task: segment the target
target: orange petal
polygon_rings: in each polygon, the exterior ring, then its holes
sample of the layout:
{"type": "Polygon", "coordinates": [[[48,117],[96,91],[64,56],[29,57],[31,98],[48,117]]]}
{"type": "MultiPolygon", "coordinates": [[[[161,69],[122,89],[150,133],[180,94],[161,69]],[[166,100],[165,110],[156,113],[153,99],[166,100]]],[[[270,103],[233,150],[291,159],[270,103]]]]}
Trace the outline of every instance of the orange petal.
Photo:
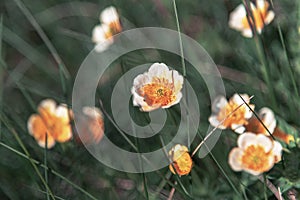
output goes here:
{"type": "Polygon", "coordinates": [[[47,148],[50,148],[54,146],[55,142],[53,137],[49,134],[48,135],[47,132],[47,129],[43,120],[39,115],[35,114],[33,116],[32,114],[28,121],[28,128],[29,132],[35,139],[41,147],[45,147],[46,135],[47,134],[47,144],[47,148]]]}

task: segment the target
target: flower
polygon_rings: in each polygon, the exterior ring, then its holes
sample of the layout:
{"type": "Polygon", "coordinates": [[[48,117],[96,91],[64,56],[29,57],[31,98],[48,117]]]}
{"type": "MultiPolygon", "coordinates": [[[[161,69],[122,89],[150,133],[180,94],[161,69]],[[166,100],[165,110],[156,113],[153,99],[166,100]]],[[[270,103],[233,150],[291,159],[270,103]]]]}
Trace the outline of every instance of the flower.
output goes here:
{"type": "Polygon", "coordinates": [[[252,3],[250,1],[250,7],[254,20],[254,24],[252,19],[250,16],[248,22],[247,13],[247,12],[243,4],[241,4],[230,14],[229,21],[229,25],[231,28],[242,32],[242,35],[249,38],[253,36],[251,28],[252,25],[253,28],[255,22],[255,26],[258,33],[261,33],[264,26],[269,24],[274,18],[275,16],[274,12],[269,10],[269,4],[267,1],[263,0],[256,0],[256,6],[252,3]],[[249,25],[250,20],[251,27],[250,25],[249,25]]]}
{"type": "Polygon", "coordinates": [[[47,137],[47,148],[52,148],[56,141],[61,142],[65,142],[72,138],[72,131],[70,123],[70,112],[67,107],[63,104],[57,106],[54,100],[50,99],[46,99],[41,102],[38,107],[38,114],[32,114],[29,119],[27,124],[29,133],[34,137],[38,144],[42,147],[46,147],[46,135],[47,137]]]}
{"type": "Polygon", "coordinates": [[[83,107],[82,110],[83,115],[81,115],[76,125],[78,134],[79,134],[81,142],[84,144],[99,143],[102,138],[104,135],[104,124],[102,112],[98,108],[94,107],[83,107]]]}
{"type": "Polygon", "coordinates": [[[101,24],[94,27],[93,31],[92,32],[92,40],[95,44],[96,42],[95,50],[99,52],[106,50],[113,42],[113,35],[114,35],[121,32],[122,31],[122,27],[119,18],[119,16],[115,7],[111,6],[103,10],[100,15],[100,20],[101,24]]]}
{"type": "Polygon", "coordinates": [[[187,147],[183,145],[177,144],[169,151],[169,155],[172,162],[169,166],[170,171],[174,174],[182,175],[186,175],[189,174],[192,168],[193,163],[187,147]],[[176,170],[176,172],[174,171],[176,170]],[[175,170],[174,169],[175,167],[175,170]]]}
{"type": "Polygon", "coordinates": [[[273,136],[281,140],[287,144],[288,144],[291,142],[296,140],[294,138],[293,135],[288,134],[284,132],[278,127],[276,127],[273,133],[273,136]]]}
{"type": "Polygon", "coordinates": [[[182,97],[181,91],[183,83],[183,77],[175,70],[171,70],[163,63],[155,63],[150,66],[149,71],[135,77],[131,91],[133,95],[133,106],[140,106],[141,111],[149,112],[156,109],[161,108],[168,108],[178,103],[182,97]]]}
{"type": "Polygon", "coordinates": [[[266,127],[266,129],[262,124],[259,120],[258,120],[256,116],[251,116],[253,117],[249,119],[248,124],[244,127],[246,127],[246,132],[250,132],[258,134],[263,134],[267,136],[271,134],[275,137],[278,138],[288,144],[291,142],[289,141],[294,141],[294,140],[293,136],[286,133],[281,130],[277,127],[276,126],[276,121],[274,113],[271,109],[265,107],[259,110],[258,116],[263,123],[266,127]]]}
{"type": "Polygon", "coordinates": [[[245,126],[248,122],[248,120],[252,115],[252,113],[250,109],[244,103],[244,101],[250,106],[252,110],[254,109],[254,105],[252,104],[248,104],[250,103],[250,99],[248,95],[246,94],[242,94],[239,96],[238,94],[234,94],[230,99],[228,102],[225,97],[221,96],[217,97],[214,101],[212,105],[212,109],[213,113],[209,118],[209,121],[212,126],[217,127],[221,129],[225,129],[230,128],[236,132],[240,134],[244,132],[245,130],[245,126]]]}
{"type": "Polygon", "coordinates": [[[282,147],[280,143],[276,141],[273,141],[266,136],[262,134],[257,135],[253,133],[247,132],[239,136],[237,143],[238,143],[238,147],[232,149],[229,155],[229,164],[234,171],[241,171],[243,170],[254,175],[258,175],[262,173],[270,170],[273,166],[273,165],[281,160],[282,147]]]}
{"type": "Polygon", "coordinates": [[[249,132],[260,134],[263,134],[269,136],[269,131],[272,135],[274,131],[276,126],[276,121],[275,116],[272,110],[266,107],[263,108],[258,111],[258,116],[263,123],[263,124],[258,120],[256,116],[252,116],[249,120],[247,125],[244,127],[246,127],[246,131],[249,132]],[[264,124],[266,127],[266,128],[262,125],[264,124]]]}

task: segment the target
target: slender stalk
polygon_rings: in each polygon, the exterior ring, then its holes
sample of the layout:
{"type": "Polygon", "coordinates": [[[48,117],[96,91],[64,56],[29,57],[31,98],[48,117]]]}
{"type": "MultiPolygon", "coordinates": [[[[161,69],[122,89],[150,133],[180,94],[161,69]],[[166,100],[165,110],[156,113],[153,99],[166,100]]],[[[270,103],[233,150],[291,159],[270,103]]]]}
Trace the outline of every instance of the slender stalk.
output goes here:
{"type": "MultiPolygon", "coordinates": [[[[15,130],[10,126],[7,121],[2,118],[5,116],[1,116],[0,119],[7,128],[13,135],[20,146],[25,153],[27,157],[30,157],[30,155],[28,151],[20,138],[15,130]]],[[[38,176],[42,182],[45,188],[49,191],[49,195],[51,196],[51,199],[55,200],[55,198],[50,188],[45,180],[39,170],[34,162],[30,160],[30,162],[38,176]]],[[[1,114],[3,114],[2,112],[1,114]]]]}
{"type": "Polygon", "coordinates": [[[255,19],[253,15],[252,10],[249,8],[251,7],[249,1],[245,0],[242,0],[244,5],[246,9],[247,14],[247,18],[248,24],[249,24],[252,31],[256,48],[257,54],[261,63],[262,67],[261,71],[265,82],[266,82],[267,87],[270,94],[272,108],[275,110],[277,110],[277,106],[275,97],[274,90],[271,83],[270,79],[270,75],[268,71],[268,65],[264,49],[263,49],[259,35],[256,28],[256,24],[255,19]]]}
{"type": "MultiPolygon", "coordinates": [[[[55,60],[57,62],[59,70],[61,71],[66,79],[70,79],[70,75],[66,67],[55,48],[45,33],[40,26],[36,20],[21,0],[14,0],[14,1],[19,8],[23,13],[25,16],[35,29],[36,31],[44,42],[47,47],[55,60]]],[[[65,82],[61,80],[62,89],[65,94],[65,82]]]]}
{"type": "Polygon", "coordinates": [[[178,15],[177,10],[176,0],[173,0],[173,4],[175,15],[177,28],[179,41],[180,50],[181,58],[181,62],[183,70],[183,76],[186,77],[186,68],[184,58],[184,54],[182,40],[181,36],[180,27],[178,15]]]}
{"type": "MultiPolygon", "coordinates": [[[[211,152],[209,152],[210,155],[214,161],[217,165],[220,170],[227,180],[230,185],[237,194],[241,196],[239,192],[229,177],[225,172],[224,170],[217,160],[211,152]]],[[[201,134],[200,134],[198,130],[197,133],[201,138],[203,138],[201,134]]],[[[206,143],[204,142],[203,144],[207,147],[206,143]]],[[[201,141],[205,141],[205,137],[204,139],[201,141]]]]}
{"type": "Polygon", "coordinates": [[[265,174],[263,174],[263,178],[264,188],[264,196],[265,200],[268,200],[267,191],[267,181],[266,183],[267,179],[265,174]]]}
{"type": "MultiPolygon", "coordinates": [[[[294,92],[295,92],[297,99],[299,99],[299,94],[296,83],[295,78],[293,72],[293,68],[292,63],[288,55],[288,54],[285,42],[283,36],[283,34],[281,28],[280,23],[277,19],[277,28],[279,35],[281,44],[286,58],[289,65],[288,70],[288,72],[292,82],[294,92]]],[[[273,0],[270,0],[271,5],[274,10],[274,5],[273,0]]]]}
{"type": "MultiPolygon", "coordinates": [[[[44,156],[44,164],[47,168],[47,158],[48,144],[47,146],[48,140],[48,134],[46,134],[45,141],[44,156]]],[[[45,167],[44,171],[44,175],[46,183],[48,184],[48,171],[45,167]]],[[[51,199],[50,198],[49,196],[49,192],[47,189],[46,191],[46,196],[47,200],[51,199]]]]}

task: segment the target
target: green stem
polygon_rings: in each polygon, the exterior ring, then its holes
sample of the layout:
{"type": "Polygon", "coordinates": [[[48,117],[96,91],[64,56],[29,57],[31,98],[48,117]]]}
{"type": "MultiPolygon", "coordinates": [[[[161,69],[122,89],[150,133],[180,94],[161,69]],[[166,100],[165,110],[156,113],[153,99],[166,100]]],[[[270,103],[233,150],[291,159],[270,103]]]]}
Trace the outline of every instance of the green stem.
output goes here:
{"type": "Polygon", "coordinates": [[[182,41],[181,35],[180,28],[179,20],[177,11],[176,0],[173,0],[173,4],[175,15],[176,20],[177,32],[178,30],[179,44],[180,48],[181,60],[183,71],[183,76],[186,77],[186,68],[184,58],[183,46],[182,41]]]}
{"type": "MultiPolygon", "coordinates": [[[[53,45],[47,36],[38,23],[30,12],[21,0],[14,0],[14,1],[19,8],[23,13],[28,20],[32,25],[47,47],[58,65],[59,70],[61,71],[66,79],[70,79],[70,75],[68,71],[58,53],[53,45]]],[[[65,84],[65,82],[61,80],[62,88],[64,92],[66,87],[65,84]]]]}
{"type": "Polygon", "coordinates": [[[265,200],[268,200],[267,191],[267,179],[265,174],[263,174],[264,182],[263,180],[264,186],[264,196],[265,200]]]}
{"type": "MultiPolygon", "coordinates": [[[[15,130],[10,126],[7,121],[3,119],[3,116],[1,116],[1,120],[3,123],[7,128],[13,135],[20,146],[28,158],[30,155],[28,151],[20,138],[15,130]]],[[[40,179],[45,187],[48,192],[49,190],[49,194],[53,200],[55,200],[55,198],[50,188],[45,180],[39,170],[34,162],[30,160],[30,162],[37,174],[40,179]]],[[[2,112],[1,114],[3,114],[2,112]]]]}
{"type": "MultiPolygon", "coordinates": [[[[44,156],[44,164],[47,168],[47,156],[48,144],[47,146],[48,140],[48,134],[46,134],[45,141],[44,156]]],[[[44,175],[46,183],[48,184],[48,171],[45,167],[44,171],[44,175]]],[[[50,199],[49,195],[49,191],[47,189],[46,191],[46,196],[47,200],[48,200],[50,199]]]]}
{"type": "MultiPolygon", "coordinates": [[[[295,78],[293,72],[292,63],[288,55],[288,54],[285,42],[284,41],[283,35],[279,21],[277,21],[277,28],[279,35],[281,44],[284,51],[285,56],[287,60],[289,66],[288,68],[288,72],[292,82],[294,92],[295,92],[297,98],[299,99],[299,94],[296,83],[295,78]]],[[[273,10],[274,8],[273,0],[270,0],[273,10]]],[[[300,12],[299,13],[300,15],[300,12]]]]}

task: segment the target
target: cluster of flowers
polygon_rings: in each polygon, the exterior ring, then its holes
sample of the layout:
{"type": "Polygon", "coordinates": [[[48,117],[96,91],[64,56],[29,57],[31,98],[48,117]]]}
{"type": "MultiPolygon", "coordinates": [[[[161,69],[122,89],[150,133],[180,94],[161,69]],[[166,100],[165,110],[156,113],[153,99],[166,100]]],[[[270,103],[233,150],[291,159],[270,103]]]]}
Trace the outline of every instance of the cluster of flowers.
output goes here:
{"type": "MultiPolygon", "coordinates": [[[[238,146],[231,151],[229,155],[229,164],[233,170],[238,171],[244,170],[254,175],[258,175],[271,169],[273,165],[281,160],[282,145],[271,138],[270,133],[287,143],[294,139],[289,135],[285,134],[276,127],[276,121],[273,112],[267,108],[262,108],[259,112],[259,120],[253,115],[254,105],[250,104],[250,100],[249,96],[245,94],[241,95],[235,94],[228,102],[225,97],[220,97],[216,99],[212,106],[213,115],[209,117],[210,124],[221,129],[231,129],[240,134],[237,141],[238,146]]],[[[134,80],[131,91],[133,98],[133,106],[139,106],[141,111],[145,112],[149,112],[159,108],[168,108],[180,102],[182,95],[181,91],[184,79],[177,71],[168,69],[168,66],[162,63],[154,63],[146,73],[138,75],[134,80]]],[[[29,132],[35,139],[39,145],[43,147],[52,148],[56,142],[66,142],[72,138],[72,129],[71,122],[73,118],[72,110],[67,108],[64,104],[57,106],[54,100],[47,99],[42,101],[38,107],[38,114],[32,114],[28,121],[28,128],[29,132]]],[[[265,25],[269,24],[273,19],[275,15],[269,8],[269,3],[264,0],[257,0],[255,5],[251,2],[249,10],[244,4],[240,5],[230,14],[229,25],[232,28],[242,32],[242,35],[246,37],[252,37],[255,30],[260,33],[265,25]]],[[[96,26],[93,30],[92,35],[92,41],[96,44],[95,50],[99,52],[103,51],[109,47],[113,42],[113,35],[121,32],[122,28],[116,8],[112,7],[107,7],[99,16],[101,24],[96,26]]],[[[83,117],[79,118],[80,128],[80,138],[83,143],[99,142],[103,136],[104,132],[104,127],[103,116],[101,112],[98,108],[84,107],[82,110],[83,117]]],[[[190,173],[193,165],[192,159],[187,147],[178,143],[169,152],[170,163],[169,167],[172,173],[180,175],[185,175],[190,173]]]]}
{"type": "Polygon", "coordinates": [[[246,94],[234,94],[232,98],[230,98],[228,102],[225,97],[220,97],[216,98],[212,105],[213,114],[209,117],[209,121],[212,126],[222,129],[231,129],[240,135],[237,141],[238,147],[232,149],[229,155],[229,164],[233,170],[238,171],[243,170],[254,175],[258,175],[271,169],[273,165],[281,160],[282,146],[281,144],[273,139],[275,137],[287,143],[294,140],[293,136],[283,133],[276,125],[276,120],[273,111],[266,107],[262,108],[258,113],[258,118],[252,114],[255,106],[250,103],[250,97],[246,94]]]}
{"type": "MultiPolygon", "coordinates": [[[[37,142],[41,147],[50,149],[54,146],[57,141],[61,143],[69,141],[72,138],[73,134],[71,123],[73,118],[73,114],[72,110],[67,108],[66,104],[56,105],[55,101],[51,99],[45,99],[39,104],[38,109],[38,114],[33,114],[30,116],[27,124],[29,133],[34,137],[37,142]]],[[[103,136],[104,132],[104,124],[102,115],[101,111],[97,108],[93,107],[83,107],[82,112],[82,116],[78,121],[80,129],[77,129],[78,134],[80,134],[80,138],[82,143],[87,144],[94,142],[98,143],[103,136]]]]}
{"type": "MultiPolygon", "coordinates": [[[[238,31],[240,31],[243,36],[249,38],[253,37],[253,32],[261,33],[265,25],[271,23],[275,16],[275,14],[270,8],[269,3],[265,0],[256,0],[255,4],[251,2],[249,4],[249,9],[247,5],[241,4],[233,10],[229,17],[229,27],[238,31]]],[[[92,34],[92,41],[96,44],[94,49],[98,52],[101,52],[107,49],[114,41],[113,36],[121,32],[123,28],[120,22],[120,18],[117,11],[115,7],[111,6],[102,11],[99,17],[101,24],[94,27],[92,34]]]]}

